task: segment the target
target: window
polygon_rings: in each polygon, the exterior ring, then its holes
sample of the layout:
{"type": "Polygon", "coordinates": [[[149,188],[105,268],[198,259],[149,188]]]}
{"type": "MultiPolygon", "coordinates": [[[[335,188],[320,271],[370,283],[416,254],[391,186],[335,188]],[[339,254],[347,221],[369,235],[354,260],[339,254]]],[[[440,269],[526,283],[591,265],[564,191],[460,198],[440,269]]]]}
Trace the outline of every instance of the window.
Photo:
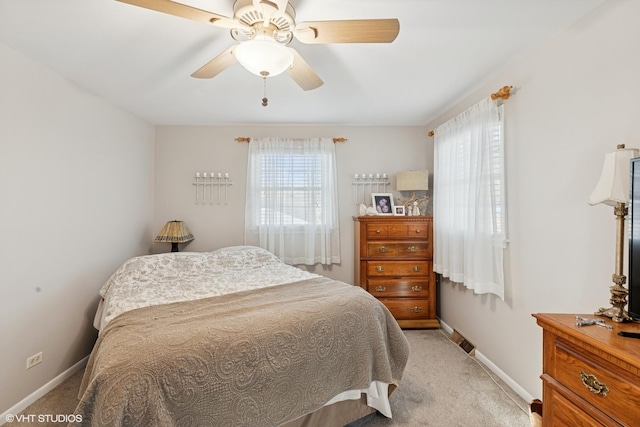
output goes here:
{"type": "Polygon", "coordinates": [[[503,111],[494,100],[487,98],[438,128],[435,133],[434,192],[434,270],[453,281],[463,283],[477,293],[493,293],[504,299],[503,254],[507,233],[505,189],[503,111]]]}
{"type": "Polygon", "coordinates": [[[245,228],[245,243],[258,245],[272,252],[288,264],[331,264],[340,262],[335,150],[332,139],[298,139],[264,138],[251,141],[249,151],[245,228]]]}
{"type": "MultiPolygon", "coordinates": [[[[307,153],[285,154],[263,154],[260,158],[261,179],[259,191],[260,197],[260,215],[256,220],[254,226],[265,226],[269,225],[291,227],[298,225],[319,224],[323,223],[323,192],[332,190],[323,188],[322,183],[322,172],[325,166],[332,167],[332,157],[325,154],[307,153]],[[273,204],[269,201],[278,201],[273,204]]],[[[329,225],[333,225],[331,217],[327,219],[329,225]]]]}

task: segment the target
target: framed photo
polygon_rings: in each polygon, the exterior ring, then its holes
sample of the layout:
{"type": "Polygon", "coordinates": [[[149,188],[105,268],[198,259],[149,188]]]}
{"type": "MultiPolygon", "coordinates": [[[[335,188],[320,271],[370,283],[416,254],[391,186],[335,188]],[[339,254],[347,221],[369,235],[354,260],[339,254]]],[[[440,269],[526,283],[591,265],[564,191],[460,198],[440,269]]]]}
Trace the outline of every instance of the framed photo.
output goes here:
{"type": "Polygon", "coordinates": [[[391,193],[371,193],[373,207],[376,209],[378,215],[394,215],[394,208],[393,197],[391,193]]]}
{"type": "Polygon", "coordinates": [[[402,205],[398,206],[394,206],[394,215],[397,216],[405,216],[405,207],[402,205]]]}

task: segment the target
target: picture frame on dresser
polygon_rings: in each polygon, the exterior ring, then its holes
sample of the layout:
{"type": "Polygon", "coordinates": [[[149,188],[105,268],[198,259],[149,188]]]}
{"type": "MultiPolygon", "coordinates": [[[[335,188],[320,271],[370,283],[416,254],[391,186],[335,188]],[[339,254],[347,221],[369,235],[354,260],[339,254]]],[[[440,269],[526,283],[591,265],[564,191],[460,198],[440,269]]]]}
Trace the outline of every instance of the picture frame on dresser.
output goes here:
{"type": "Polygon", "coordinates": [[[393,195],[390,193],[371,193],[372,201],[372,205],[376,210],[378,215],[385,215],[394,216],[395,208],[393,200],[393,195]]]}
{"type": "Polygon", "coordinates": [[[397,216],[405,216],[405,207],[402,205],[398,206],[394,206],[394,215],[397,216]]]}

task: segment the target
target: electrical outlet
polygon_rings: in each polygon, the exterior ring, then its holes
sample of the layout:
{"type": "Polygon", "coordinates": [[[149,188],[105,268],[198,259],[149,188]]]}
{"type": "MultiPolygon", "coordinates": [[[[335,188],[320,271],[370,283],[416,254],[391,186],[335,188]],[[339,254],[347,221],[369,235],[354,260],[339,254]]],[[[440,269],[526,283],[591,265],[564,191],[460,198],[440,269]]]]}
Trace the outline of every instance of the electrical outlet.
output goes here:
{"type": "Polygon", "coordinates": [[[43,361],[43,355],[42,351],[38,353],[26,359],[26,369],[29,369],[43,361]]]}

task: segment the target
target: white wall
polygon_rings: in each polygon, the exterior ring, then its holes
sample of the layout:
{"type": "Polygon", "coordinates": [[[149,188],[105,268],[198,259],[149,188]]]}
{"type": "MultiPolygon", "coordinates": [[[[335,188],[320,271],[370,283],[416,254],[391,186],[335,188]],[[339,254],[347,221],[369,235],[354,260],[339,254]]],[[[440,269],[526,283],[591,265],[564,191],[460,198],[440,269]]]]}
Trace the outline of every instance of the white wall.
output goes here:
{"type": "Polygon", "coordinates": [[[534,397],[541,397],[541,332],[530,314],[540,312],[592,313],[600,307],[609,307],[609,288],[614,270],[615,226],[612,207],[588,205],[586,201],[598,180],[605,154],[621,142],[640,149],[640,57],[637,53],[637,44],[640,39],[640,2],[629,0],[611,0],[533,54],[505,69],[495,78],[429,125],[430,130],[504,85],[513,85],[518,92],[506,102],[506,144],[510,238],[511,242],[507,260],[506,298],[504,302],[492,296],[478,296],[458,285],[443,283],[440,288],[441,318],[475,344],[481,352],[534,397]]]}
{"type": "MultiPolygon", "coordinates": [[[[156,187],[155,232],[159,232],[166,221],[176,219],[185,220],[196,239],[180,249],[190,251],[207,251],[226,246],[243,244],[245,192],[248,144],[234,141],[237,136],[256,137],[346,137],[349,141],[336,144],[338,174],[342,263],[327,270],[317,267],[315,272],[353,284],[354,225],[352,218],[356,213],[355,192],[351,183],[354,173],[388,173],[392,179],[388,190],[400,196],[395,190],[395,174],[399,171],[425,168],[427,164],[432,164],[432,143],[427,136],[425,127],[262,126],[195,127],[161,126],[156,129],[156,187]],[[192,184],[195,172],[228,172],[233,182],[228,195],[229,205],[195,206],[195,190],[192,184]]],[[[170,250],[169,244],[154,244],[154,252],[165,252],[170,250]]]]}
{"type": "Polygon", "coordinates": [[[131,256],[150,252],[153,211],[153,126],[110,105],[64,80],[51,71],[0,43],[0,80],[3,89],[0,98],[0,222],[3,226],[0,250],[0,311],[2,318],[0,325],[0,413],[4,412],[90,353],[96,334],[91,324],[99,288],[120,263],[131,256]],[[26,358],[43,350],[43,362],[29,370],[25,370],[26,358]]]}

